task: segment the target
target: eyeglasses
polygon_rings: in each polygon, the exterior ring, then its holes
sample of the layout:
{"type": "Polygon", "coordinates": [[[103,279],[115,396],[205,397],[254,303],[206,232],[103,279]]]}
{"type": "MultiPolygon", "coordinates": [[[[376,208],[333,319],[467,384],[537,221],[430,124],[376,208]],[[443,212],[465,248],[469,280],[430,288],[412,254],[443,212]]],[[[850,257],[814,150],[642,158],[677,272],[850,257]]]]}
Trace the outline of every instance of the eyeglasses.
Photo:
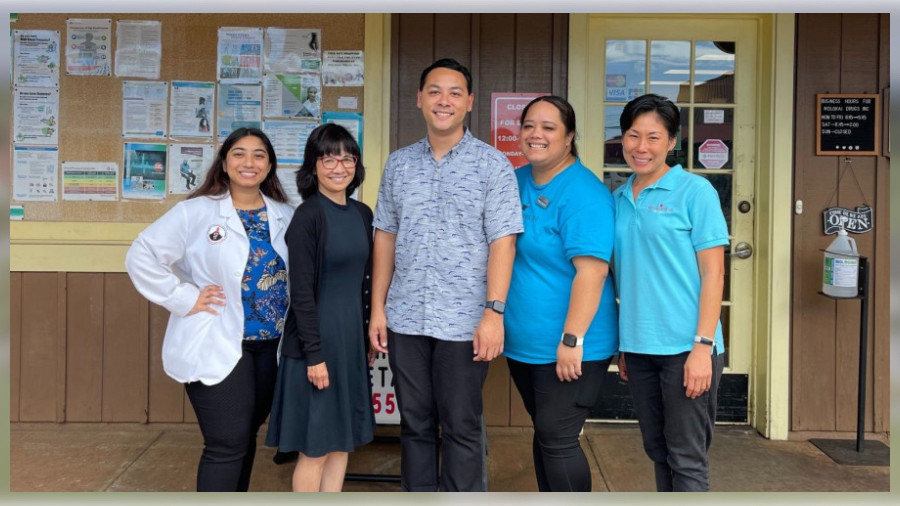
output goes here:
{"type": "Polygon", "coordinates": [[[337,168],[339,161],[346,169],[355,168],[359,158],[353,155],[349,155],[342,158],[338,158],[330,156],[322,156],[317,159],[322,162],[323,167],[329,170],[337,168]]]}

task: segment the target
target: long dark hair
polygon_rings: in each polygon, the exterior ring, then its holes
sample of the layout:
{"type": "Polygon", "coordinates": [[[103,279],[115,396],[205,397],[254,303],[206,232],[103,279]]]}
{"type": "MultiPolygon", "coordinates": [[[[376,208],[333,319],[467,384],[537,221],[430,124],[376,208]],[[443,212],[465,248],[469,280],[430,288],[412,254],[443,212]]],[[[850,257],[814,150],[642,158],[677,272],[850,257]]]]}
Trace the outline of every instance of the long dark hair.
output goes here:
{"type": "Polygon", "coordinates": [[[204,181],[186,198],[190,199],[203,196],[222,196],[230,189],[230,180],[225,168],[225,162],[229,151],[238,141],[248,136],[253,136],[259,138],[266,148],[271,166],[269,171],[260,186],[260,191],[266,196],[278,202],[287,202],[287,198],[281,185],[276,175],[277,161],[275,150],[267,135],[262,130],[255,128],[242,127],[233,131],[221,145],[213,162],[206,175],[204,181]]]}
{"type": "Polygon", "coordinates": [[[354,177],[345,190],[348,197],[358,188],[365,178],[365,169],[362,162],[360,149],[355,139],[342,125],[327,123],[321,125],[312,131],[308,138],[305,148],[303,162],[296,175],[297,188],[302,198],[306,199],[318,192],[318,182],[316,174],[316,164],[320,156],[339,156],[342,150],[347,154],[356,156],[357,160],[354,177]]]}
{"type": "Polygon", "coordinates": [[[577,136],[576,127],[576,118],[574,110],[567,100],[561,97],[553,95],[547,95],[538,97],[529,102],[522,111],[520,120],[520,124],[524,122],[528,112],[532,105],[539,102],[546,102],[554,106],[559,112],[563,124],[566,130],[566,135],[570,134],[574,134],[571,143],[571,153],[575,158],[579,157],[575,141],[577,136]]]}

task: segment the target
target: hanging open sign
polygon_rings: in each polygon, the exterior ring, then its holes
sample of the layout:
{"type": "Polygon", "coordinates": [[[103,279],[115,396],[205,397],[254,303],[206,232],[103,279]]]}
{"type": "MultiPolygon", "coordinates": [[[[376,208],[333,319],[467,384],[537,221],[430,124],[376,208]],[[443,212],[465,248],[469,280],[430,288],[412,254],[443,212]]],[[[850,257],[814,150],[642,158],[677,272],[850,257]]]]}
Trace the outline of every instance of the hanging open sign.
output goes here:
{"type": "Polygon", "coordinates": [[[824,233],[827,235],[836,234],[838,230],[843,229],[850,233],[864,233],[873,229],[873,220],[872,209],[868,206],[857,206],[855,211],[849,209],[838,207],[832,207],[827,209],[823,212],[824,220],[824,233]]]}

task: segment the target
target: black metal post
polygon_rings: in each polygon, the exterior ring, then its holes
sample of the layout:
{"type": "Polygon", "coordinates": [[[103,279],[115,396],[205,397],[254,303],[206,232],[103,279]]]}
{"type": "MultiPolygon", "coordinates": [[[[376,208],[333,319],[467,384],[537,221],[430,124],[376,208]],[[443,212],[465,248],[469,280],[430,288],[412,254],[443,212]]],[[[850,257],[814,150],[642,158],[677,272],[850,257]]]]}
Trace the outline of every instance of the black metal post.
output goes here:
{"type": "Polygon", "coordinates": [[[860,257],[859,266],[859,297],[861,302],[860,329],[859,370],[858,399],[857,434],[857,453],[863,453],[865,441],[864,436],[865,419],[867,355],[867,331],[868,309],[867,301],[869,276],[868,273],[868,262],[866,257],[860,257]]]}

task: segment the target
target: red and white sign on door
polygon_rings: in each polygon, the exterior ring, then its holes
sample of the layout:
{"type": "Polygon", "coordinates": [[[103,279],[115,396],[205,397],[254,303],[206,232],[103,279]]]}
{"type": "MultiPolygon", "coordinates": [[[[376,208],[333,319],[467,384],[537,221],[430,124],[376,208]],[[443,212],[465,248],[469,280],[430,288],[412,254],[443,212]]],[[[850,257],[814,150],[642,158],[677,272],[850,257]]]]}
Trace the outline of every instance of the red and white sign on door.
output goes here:
{"type": "Polygon", "coordinates": [[[729,156],[729,148],[724,142],[718,139],[708,139],[702,143],[699,149],[698,161],[704,168],[713,169],[717,169],[721,168],[728,162],[729,156]]]}

